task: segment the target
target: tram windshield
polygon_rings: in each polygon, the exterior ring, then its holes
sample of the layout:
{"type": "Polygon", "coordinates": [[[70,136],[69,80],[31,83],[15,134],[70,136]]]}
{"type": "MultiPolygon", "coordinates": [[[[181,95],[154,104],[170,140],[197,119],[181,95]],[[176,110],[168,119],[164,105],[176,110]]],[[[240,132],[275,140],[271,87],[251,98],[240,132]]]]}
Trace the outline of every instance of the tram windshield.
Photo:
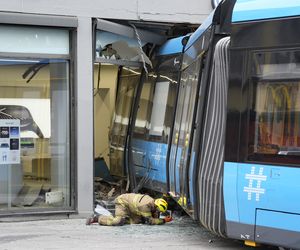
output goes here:
{"type": "Polygon", "coordinates": [[[253,94],[251,104],[249,129],[250,133],[249,140],[249,154],[286,155],[300,156],[300,51],[277,51],[275,52],[254,53],[254,74],[252,78],[253,91],[249,91],[253,94]]]}

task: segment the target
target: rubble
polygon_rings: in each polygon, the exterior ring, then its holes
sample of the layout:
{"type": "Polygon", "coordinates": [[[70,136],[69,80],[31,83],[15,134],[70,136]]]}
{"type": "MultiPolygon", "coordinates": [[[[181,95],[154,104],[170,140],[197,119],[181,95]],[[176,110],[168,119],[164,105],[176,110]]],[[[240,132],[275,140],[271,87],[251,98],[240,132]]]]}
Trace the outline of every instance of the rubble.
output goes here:
{"type": "Polygon", "coordinates": [[[115,182],[110,182],[100,177],[95,177],[94,180],[95,208],[98,205],[102,206],[103,208],[108,210],[109,212],[114,213],[114,200],[116,197],[124,192],[122,188],[122,180],[115,182]]]}

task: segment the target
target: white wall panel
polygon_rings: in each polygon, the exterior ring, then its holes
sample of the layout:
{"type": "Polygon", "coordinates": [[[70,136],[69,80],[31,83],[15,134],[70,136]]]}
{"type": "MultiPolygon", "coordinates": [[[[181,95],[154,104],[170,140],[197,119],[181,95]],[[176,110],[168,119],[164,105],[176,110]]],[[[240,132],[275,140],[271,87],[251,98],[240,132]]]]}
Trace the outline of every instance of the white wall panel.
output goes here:
{"type": "Polygon", "coordinates": [[[7,11],[29,13],[34,13],[58,15],[66,15],[77,16],[94,17],[120,19],[144,20],[151,21],[183,22],[196,23],[200,23],[209,14],[212,9],[210,0],[190,0],[188,6],[185,1],[177,0],[166,0],[162,2],[161,0],[153,0],[149,1],[141,0],[112,0],[108,1],[100,0],[48,0],[11,0],[9,1],[1,1],[0,6],[0,11],[7,11]]]}
{"type": "Polygon", "coordinates": [[[150,1],[139,1],[138,12],[139,18],[145,20],[154,20],[158,18],[160,21],[173,22],[181,22],[200,23],[204,21],[207,16],[212,10],[211,3],[210,5],[210,0],[200,0],[196,1],[194,0],[190,1],[186,4],[187,2],[179,0],[164,0],[163,2],[160,0],[152,0],[150,1]]]}
{"type": "Polygon", "coordinates": [[[91,19],[83,17],[78,19],[77,60],[77,68],[81,70],[77,70],[77,98],[76,96],[77,104],[77,159],[78,167],[77,174],[78,182],[77,186],[78,198],[78,210],[79,214],[90,214],[93,209],[93,76],[92,53],[92,47],[87,45],[92,44],[92,30],[91,19]]]}

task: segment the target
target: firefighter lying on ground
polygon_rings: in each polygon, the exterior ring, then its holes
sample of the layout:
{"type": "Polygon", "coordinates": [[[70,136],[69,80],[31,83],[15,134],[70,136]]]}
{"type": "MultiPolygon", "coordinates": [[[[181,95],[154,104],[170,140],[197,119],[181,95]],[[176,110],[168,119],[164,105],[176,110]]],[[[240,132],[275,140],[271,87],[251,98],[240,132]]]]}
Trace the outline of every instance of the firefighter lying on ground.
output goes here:
{"type": "Polygon", "coordinates": [[[172,217],[168,216],[163,219],[159,218],[159,214],[166,212],[168,204],[163,198],[154,199],[148,195],[131,193],[119,195],[115,200],[115,216],[110,216],[98,215],[100,216],[95,215],[87,219],[86,224],[87,225],[98,222],[101,225],[114,226],[118,226],[126,224],[140,224],[159,225],[168,222],[172,221],[172,217]]]}

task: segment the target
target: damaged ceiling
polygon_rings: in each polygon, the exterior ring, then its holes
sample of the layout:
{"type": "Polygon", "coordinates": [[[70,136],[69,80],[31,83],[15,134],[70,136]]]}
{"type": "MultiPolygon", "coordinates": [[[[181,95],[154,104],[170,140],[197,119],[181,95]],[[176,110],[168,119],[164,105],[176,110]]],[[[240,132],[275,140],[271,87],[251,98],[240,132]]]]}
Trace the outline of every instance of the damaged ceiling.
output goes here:
{"type": "Polygon", "coordinates": [[[166,36],[166,40],[167,39],[184,35],[194,32],[200,24],[180,23],[158,22],[150,22],[133,20],[127,21],[129,20],[118,20],[110,19],[109,21],[117,23],[124,25],[129,26],[132,24],[139,29],[147,30],[147,31],[159,34],[159,35],[166,36]]]}

